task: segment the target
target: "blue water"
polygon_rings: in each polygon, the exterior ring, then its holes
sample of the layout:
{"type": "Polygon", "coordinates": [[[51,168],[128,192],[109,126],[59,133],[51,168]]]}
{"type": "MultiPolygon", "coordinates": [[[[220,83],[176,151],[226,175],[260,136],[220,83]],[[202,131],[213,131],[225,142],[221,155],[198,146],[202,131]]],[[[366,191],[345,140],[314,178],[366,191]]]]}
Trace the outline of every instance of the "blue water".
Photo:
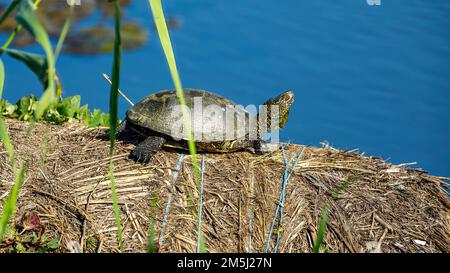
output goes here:
{"type": "MultiPolygon", "coordinates": [[[[450,176],[450,0],[381,0],[381,6],[369,6],[365,0],[301,0],[269,1],[257,0],[233,1],[188,0],[180,1],[164,0],[166,14],[182,18],[181,29],[171,31],[176,57],[184,86],[212,90],[243,104],[259,104],[284,90],[293,89],[296,93],[296,102],[287,125],[280,133],[282,140],[318,146],[324,139],[335,147],[346,149],[358,148],[367,154],[380,156],[394,163],[412,162],[436,175],[450,176]]],[[[148,1],[134,1],[126,15],[139,19],[151,32],[147,47],[123,55],[121,87],[135,101],[156,90],[173,87],[162,51],[152,26],[152,20],[148,1]]],[[[84,102],[107,111],[109,86],[101,76],[102,71],[110,73],[111,55],[88,57],[62,55],[58,63],[58,68],[65,90],[65,95],[81,94],[84,102]]],[[[38,81],[22,64],[5,57],[6,77],[5,97],[12,101],[38,89],[38,81]]],[[[128,106],[125,101],[121,101],[120,109],[122,116],[128,106]]]]}

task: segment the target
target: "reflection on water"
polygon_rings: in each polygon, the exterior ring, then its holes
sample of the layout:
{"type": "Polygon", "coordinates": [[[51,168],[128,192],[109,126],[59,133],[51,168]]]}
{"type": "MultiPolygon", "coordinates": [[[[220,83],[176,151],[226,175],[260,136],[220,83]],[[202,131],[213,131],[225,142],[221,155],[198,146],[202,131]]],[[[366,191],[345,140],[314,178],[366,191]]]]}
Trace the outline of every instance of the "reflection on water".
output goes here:
{"type": "MultiPolygon", "coordinates": [[[[358,148],[367,154],[378,155],[395,163],[417,161],[419,166],[439,175],[450,176],[448,165],[450,158],[450,55],[450,0],[406,0],[382,1],[380,6],[368,6],[366,0],[321,1],[313,0],[287,0],[278,2],[259,0],[239,1],[238,8],[229,1],[194,0],[165,0],[166,13],[173,18],[183,17],[182,29],[171,32],[178,64],[184,86],[214,91],[244,105],[261,103],[284,90],[293,89],[296,93],[296,100],[287,125],[279,134],[282,140],[315,145],[326,139],[334,146],[344,149],[358,148]]],[[[136,50],[125,52],[122,61],[121,87],[134,102],[153,91],[173,87],[161,48],[154,34],[154,27],[147,1],[129,1],[124,8],[124,21],[133,24],[146,33],[147,42],[136,50]]],[[[100,74],[111,70],[111,54],[83,56],[64,54],[57,63],[66,95],[81,94],[85,103],[107,110],[109,85],[100,74]]],[[[5,96],[12,101],[39,88],[33,75],[21,65],[5,56],[7,78],[5,96]]],[[[97,34],[82,29],[100,25],[105,29],[113,27],[106,7],[89,6],[107,1],[86,1],[76,10],[81,16],[71,35],[79,34],[88,42],[97,34]]],[[[55,34],[59,33],[64,16],[55,16],[55,34]]],[[[129,105],[121,100],[120,108],[122,116],[129,105]]],[[[29,49],[39,51],[38,47],[32,45],[29,49]]],[[[78,48],[83,46],[78,38],[78,48]]]]}
{"type": "MultiPolygon", "coordinates": [[[[104,0],[93,0],[89,1],[82,1],[81,6],[77,6],[74,10],[72,25],[64,45],[63,51],[74,54],[84,54],[88,55],[106,53],[112,52],[114,43],[114,30],[113,25],[114,5],[104,0]]],[[[41,2],[37,10],[37,14],[39,19],[51,37],[57,39],[61,33],[62,27],[66,20],[70,15],[70,10],[65,1],[57,0],[48,0],[41,2]]],[[[127,11],[130,4],[130,0],[121,0],[121,4],[123,12],[122,33],[123,50],[130,50],[144,47],[148,39],[148,31],[134,18],[127,16],[127,11]]],[[[15,38],[12,45],[14,47],[24,47],[34,43],[33,37],[23,30],[15,38]]],[[[9,33],[13,31],[16,25],[14,16],[10,16],[0,27],[0,32],[9,33]]],[[[180,27],[180,21],[175,18],[170,17],[167,19],[168,27],[175,29],[180,27]]],[[[7,5],[2,3],[0,10],[1,14],[6,9],[7,5]]]]}
{"type": "MultiPolygon", "coordinates": [[[[67,52],[81,54],[95,54],[112,52],[114,48],[114,30],[103,25],[97,25],[93,27],[87,27],[80,30],[75,34],[67,36],[66,45],[64,49],[67,52]]],[[[133,22],[129,22],[122,25],[121,37],[123,42],[123,48],[126,50],[136,49],[144,46],[147,39],[147,32],[138,24],[133,22]]]]}

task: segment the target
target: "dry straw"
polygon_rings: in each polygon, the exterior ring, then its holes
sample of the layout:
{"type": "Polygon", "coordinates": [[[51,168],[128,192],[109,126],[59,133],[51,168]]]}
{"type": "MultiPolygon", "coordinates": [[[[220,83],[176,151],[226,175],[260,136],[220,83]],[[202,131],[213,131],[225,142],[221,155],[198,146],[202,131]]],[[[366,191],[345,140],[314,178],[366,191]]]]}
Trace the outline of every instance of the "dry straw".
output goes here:
{"type": "MultiPolygon", "coordinates": [[[[283,219],[277,252],[311,252],[317,236],[321,213],[328,203],[330,211],[329,220],[323,242],[323,249],[329,252],[449,252],[448,216],[450,204],[445,188],[449,189],[443,177],[432,176],[421,170],[408,168],[408,164],[393,165],[375,157],[367,157],[352,151],[343,151],[330,148],[306,147],[286,186],[283,210],[283,219]],[[338,196],[332,195],[348,177],[355,177],[338,196]]],[[[46,236],[61,241],[61,251],[70,251],[66,246],[78,241],[85,252],[118,252],[117,232],[110,194],[108,169],[109,159],[109,143],[104,128],[88,129],[81,125],[50,126],[48,149],[44,164],[40,162],[41,135],[46,131],[46,125],[36,124],[35,133],[26,139],[28,123],[6,120],[6,125],[17,153],[18,164],[31,157],[20,195],[15,222],[26,212],[37,211],[46,229],[46,236]]],[[[245,152],[225,154],[209,154],[205,156],[204,188],[201,228],[208,252],[263,252],[270,226],[280,195],[280,184],[286,167],[280,151],[260,156],[245,152]]],[[[124,252],[147,251],[147,230],[152,221],[152,201],[157,196],[156,237],[162,234],[164,210],[170,193],[173,198],[164,233],[164,243],[158,247],[160,252],[197,252],[199,191],[194,177],[191,157],[186,155],[180,167],[176,184],[171,184],[179,156],[177,151],[162,151],[147,165],[138,164],[127,158],[134,144],[118,141],[113,158],[118,202],[122,219],[124,252]]],[[[5,201],[14,179],[14,175],[5,150],[0,147],[0,205],[5,201]]],[[[286,149],[287,159],[298,154],[302,147],[298,145],[289,145],[286,149]]],[[[277,234],[273,233],[270,249],[274,248],[277,234]]]]}

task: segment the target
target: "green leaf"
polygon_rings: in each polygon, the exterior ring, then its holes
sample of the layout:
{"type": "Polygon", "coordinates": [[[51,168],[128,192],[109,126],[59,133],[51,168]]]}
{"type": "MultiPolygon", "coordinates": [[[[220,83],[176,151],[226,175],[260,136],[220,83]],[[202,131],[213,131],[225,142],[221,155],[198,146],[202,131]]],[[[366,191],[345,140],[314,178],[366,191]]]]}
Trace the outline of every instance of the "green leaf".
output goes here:
{"type": "Polygon", "coordinates": [[[52,240],[51,240],[46,244],[47,248],[52,249],[58,249],[60,245],[58,240],[54,239],[52,240]]]}
{"type": "Polygon", "coordinates": [[[47,55],[52,57],[51,63],[53,64],[53,51],[50,42],[49,37],[43,26],[41,25],[35,12],[35,9],[31,1],[27,0],[21,0],[17,10],[16,21],[23,26],[23,28],[27,30],[43,48],[47,55]]]}
{"type": "Polygon", "coordinates": [[[19,100],[16,105],[17,105],[18,116],[19,115],[18,119],[21,120],[29,121],[33,115],[36,105],[37,102],[35,97],[33,96],[26,96],[19,99],[19,100]]]}
{"type": "Polygon", "coordinates": [[[88,123],[88,127],[94,127],[99,126],[102,120],[102,114],[100,110],[98,109],[94,109],[92,116],[89,118],[88,123]]]}
{"type": "Polygon", "coordinates": [[[87,121],[87,118],[88,120],[90,114],[89,109],[87,104],[79,108],[77,112],[76,113],[76,118],[81,121],[83,121],[81,120],[87,121]]]}
{"type": "Polygon", "coordinates": [[[102,113],[101,123],[100,124],[101,126],[110,127],[110,115],[106,113],[102,113]]]}
{"type": "Polygon", "coordinates": [[[17,117],[17,115],[15,113],[17,106],[12,104],[5,100],[0,100],[0,114],[7,117],[17,117]]]}
{"type": "Polygon", "coordinates": [[[21,50],[9,49],[3,49],[5,50],[0,49],[0,51],[4,51],[10,56],[24,63],[38,78],[42,84],[46,87],[48,83],[48,76],[47,74],[48,66],[46,58],[43,55],[30,53],[21,50]]]}
{"type": "Polygon", "coordinates": [[[26,252],[26,248],[25,247],[21,242],[17,242],[16,245],[16,247],[15,248],[18,253],[22,253],[26,252]]]}
{"type": "Polygon", "coordinates": [[[79,111],[81,102],[81,96],[77,95],[75,96],[68,97],[64,99],[58,104],[57,109],[60,114],[66,117],[70,118],[74,117],[77,112],[79,111]]]}
{"type": "Polygon", "coordinates": [[[55,100],[55,93],[54,80],[55,74],[54,61],[54,57],[52,47],[48,35],[43,27],[40,23],[34,10],[33,4],[28,0],[21,0],[18,6],[16,16],[16,21],[23,26],[23,28],[27,30],[43,48],[47,57],[47,61],[48,69],[47,68],[48,85],[40,99],[35,114],[37,120],[42,116],[47,106],[55,100]]]}
{"type": "Polygon", "coordinates": [[[54,105],[50,105],[46,110],[44,113],[43,118],[46,121],[51,122],[57,124],[63,124],[67,119],[68,118],[64,116],[60,114],[60,113],[56,108],[54,105]]]}

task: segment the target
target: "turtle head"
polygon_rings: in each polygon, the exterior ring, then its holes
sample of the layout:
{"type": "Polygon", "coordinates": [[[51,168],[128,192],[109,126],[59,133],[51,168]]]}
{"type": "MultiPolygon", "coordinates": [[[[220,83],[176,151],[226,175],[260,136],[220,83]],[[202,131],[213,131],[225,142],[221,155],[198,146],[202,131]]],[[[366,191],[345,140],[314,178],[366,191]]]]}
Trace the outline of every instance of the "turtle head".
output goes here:
{"type": "Polygon", "coordinates": [[[294,93],[291,91],[287,91],[275,97],[270,99],[263,104],[267,106],[267,127],[270,131],[279,129],[284,127],[287,122],[290,109],[294,101],[294,93]],[[279,117],[274,121],[272,120],[271,115],[272,106],[278,106],[278,111],[279,117]]]}

